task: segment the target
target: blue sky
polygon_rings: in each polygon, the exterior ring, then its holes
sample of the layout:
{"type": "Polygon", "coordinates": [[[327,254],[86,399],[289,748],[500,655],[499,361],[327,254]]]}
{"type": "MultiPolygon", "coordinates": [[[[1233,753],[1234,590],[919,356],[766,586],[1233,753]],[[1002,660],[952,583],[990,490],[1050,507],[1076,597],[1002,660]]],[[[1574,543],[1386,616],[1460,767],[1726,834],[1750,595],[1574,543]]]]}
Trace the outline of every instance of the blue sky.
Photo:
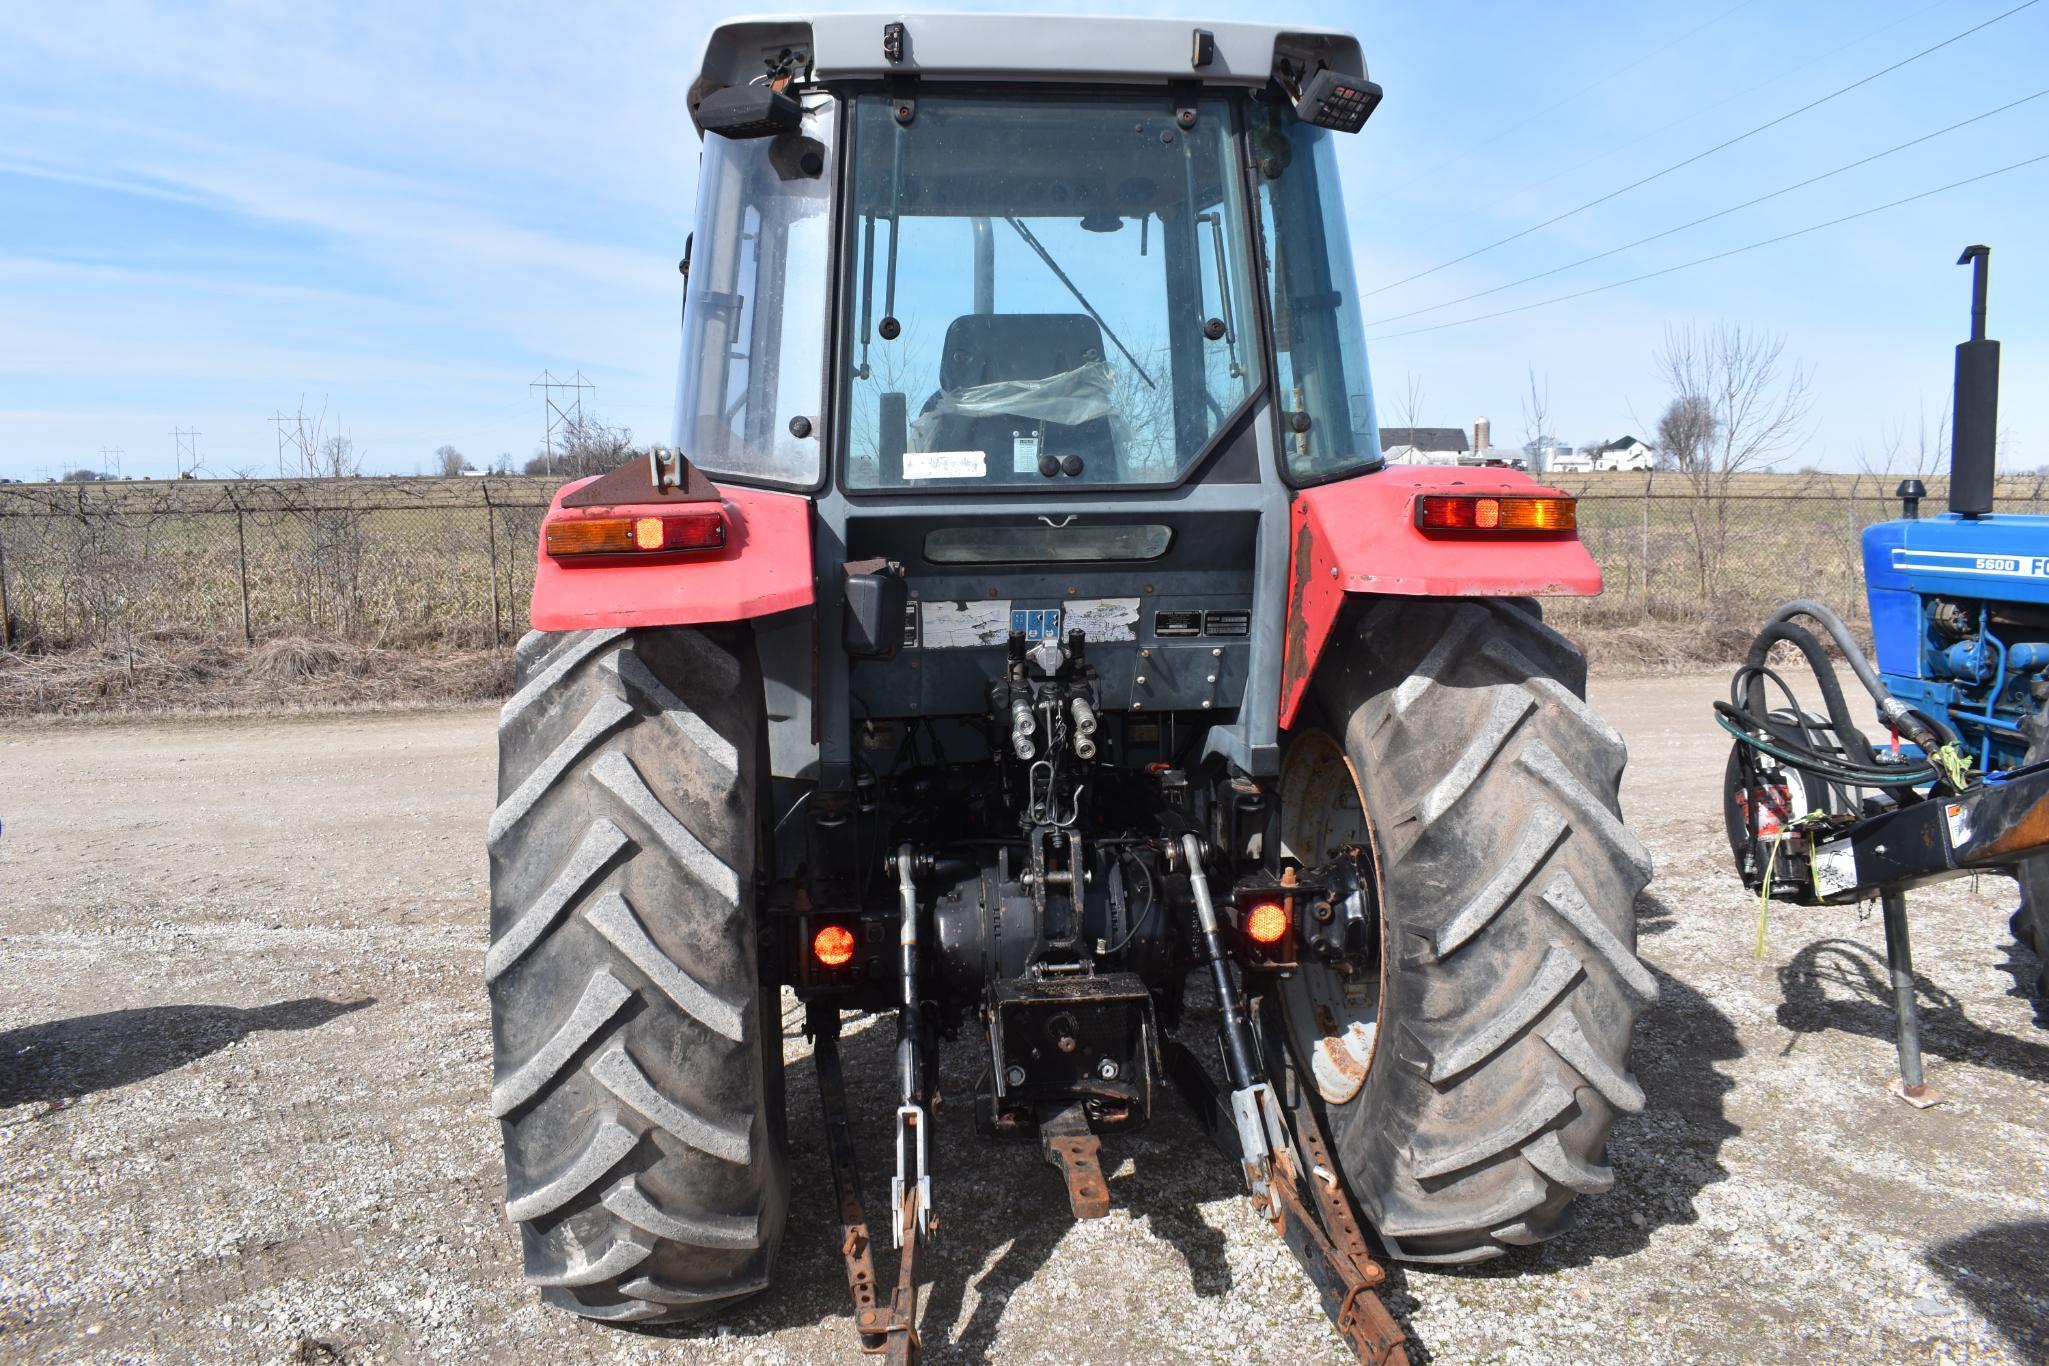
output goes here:
{"type": "MultiPolygon", "coordinates": [[[[101,447],[121,447],[129,474],[173,472],[173,428],[198,428],[201,461],[213,471],[274,466],[273,412],[324,407],[378,471],[415,471],[446,441],[478,460],[531,453],[542,431],[535,375],[583,371],[602,417],[646,435],[667,433],[677,346],[678,258],[687,227],[697,146],[682,101],[717,6],[504,5],[470,7],[302,4],[15,6],[0,53],[0,476],[99,464],[101,447]]],[[[1803,190],[1540,282],[1399,322],[1377,322],[1606,250],[2049,88],[2048,2],[1641,189],[1366,301],[1383,422],[1395,420],[1413,379],[1423,423],[1464,426],[1487,415],[1499,439],[1521,440],[1526,366],[1547,380],[1554,431],[1578,443],[1641,427],[1664,403],[1652,356],[1667,324],[1726,321],[1778,333],[1815,379],[1808,443],[1789,463],[1855,468],[1947,406],[1951,347],[1967,324],[1968,272],[1951,264],[1967,242],[1993,244],[1992,334],[2005,342],[2002,411],[2009,469],[2049,462],[2049,162],[1730,259],[1572,301],[1438,331],[1391,335],[1661,269],[2049,152],[2049,96],[1803,190]]],[[[1295,4],[1300,21],[1351,27],[1388,99],[1343,155],[1358,272],[1368,290],[1439,264],[1635,180],[2013,7],[2019,0],[1704,4],[1295,4]]],[[[1118,13],[1200,11],[1120,2],[1118,13]]]]}

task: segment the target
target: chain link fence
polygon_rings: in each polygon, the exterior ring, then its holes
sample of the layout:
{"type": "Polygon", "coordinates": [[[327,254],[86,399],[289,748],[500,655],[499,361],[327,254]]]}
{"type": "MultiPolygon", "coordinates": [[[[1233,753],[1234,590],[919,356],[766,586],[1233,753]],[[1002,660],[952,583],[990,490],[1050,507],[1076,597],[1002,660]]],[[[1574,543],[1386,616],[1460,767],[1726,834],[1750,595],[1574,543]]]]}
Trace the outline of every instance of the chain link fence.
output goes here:
{"type": "MultiPolygon", "coordinates": [[[[1666,489],[1629,494],[1608,490],[1579,492],[1579,534],[1604,571],[1604,591],[1599,598],[1547,601],[1546,617],[1564,630],[1663,625],[1678,628],[1754,627],[1788,598],[1805,597],[1828,603],[1859,627],[1868,625],[1861,540],[1866,527],[1902,516],[1893,480],[1843,479],[1831,487],[1813,480],[1797,491],[1716,495],[1666,489]]],[[[2003,488],[1994,512],[2041,514],[2049,509],[2040,480],[2003,488]]],[[[1941,481],[1933,480],[1921,512],[1932,516],[1946,508],[1941,481]]]]}
{"type": "MultiPolygon", "coordinates": [[[[313,637],[402,649],[469,648],[512,640],[525,629],[539,526],[556,481],[506,477],[0,486],[0,645],[15,652],[48,652],[166,633],[221,641],[313,637]]],[[[1889,479],[1784,480],[1784,492],[1695,493],[1667,477],[1649,490],[1622,491],[1612,479],[1578,490],[1580,535],[1603,568],[1607,587],[1600,599],[1550,599],[1546,616],[1567,632],[1619,627],[1670,631],[1752,626],[1783,599],[1801,595],[1830,602],[1854,621],[1865,615],[1860,540],[1865,526],[1901,515],[1889,479]]],[[[2044,480],[2002,485],[1998,512],[2044,512],[2044,480]]],[[[1930,480],[1929,513],[1943,507],[1940,480],[1930,480]]]]}
{"type": "Polygon", "coordinates": [[[286,636],[311,636],[407,649],[503,642],[525,629],[539,525],[556,481],[509,478],[308,480],[0,486],[0,647],[19,652],[59,650],[166,632],[249,643],[286,636]]]}

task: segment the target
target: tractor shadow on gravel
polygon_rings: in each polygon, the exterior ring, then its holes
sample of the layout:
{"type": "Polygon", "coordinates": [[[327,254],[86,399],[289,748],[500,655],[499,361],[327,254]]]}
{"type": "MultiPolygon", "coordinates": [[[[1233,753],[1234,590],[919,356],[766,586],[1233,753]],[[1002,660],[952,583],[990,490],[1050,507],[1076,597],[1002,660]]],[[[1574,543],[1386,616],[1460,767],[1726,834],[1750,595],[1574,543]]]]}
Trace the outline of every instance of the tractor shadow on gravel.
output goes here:
{"type": "MultiPolygon", "coordinates": [[[[1809,943],[1778,971],[1783,1000],[1776,1012],[1778,1024],[1796,1035],[1827,1031],[1847,1032],[1892,1045],[1897,1038],[1890,975],[1883,953],[1856,941],[1832,938],[1809,943]]],[[[1996,1069],[2035,1083],[2049,1082],[2049,1046],[1973,1022],[1956,998],[1917,972],[1915,981],[1924,1055],[1996,1069]]]]}
{"type": "MultiPolygon", "coordinates": [[[[1077,1232],[1060,1177],[1042,1158],[1038,1144],[987,1140],[974,1128],[973,1093],[981,1050],[956,1045],[941,1051],[943,1101],[933,1142],[939,1234],[921,1258],[919,1325],[928,1361],[985,1362],[997,1357],[996,1335],[1013,1296],[1063,1257],[1062,1243],[1077,1232]]],[[[1205,1222],[1201,1204],[1245,1198],[1235,1172],[1196,1124],[1179,1095],[1162,1083],[1151,1125],[1136,1134],[1104,1139],[1101,1164],[1111,1187],[1112,1226],[1075,1235],[1082,1239],[1130,1236],[1114,1226],[1125,1217],[1137,1224],[1137,1236],[1173,1249],[1198,1297],[1223,1296],[1232,1286],[1224,1233],[1205,1222]]],[[[786,1230],[770,1289],[729,1314],[702,1324],[646,1328],[645,1335],[709,1341],[824,1324],[843,1328],[850,1354],[854,1340],[815,1075],[808,1057],[787,1064],[786,1085],[792,1197],[786,1230]]],[[[884,1302],[893,1286],[898,1262],[887,1232],[893,1108],[894,1022],[885,1018],[846,1021],[841,1046],[864,1207],[878,1242],[874,1254],[884,1302]]],[[[1104,1331],[1113,1331],[1119,1306],[1107,1300],[1101,1304],[1104,1331]]],[[[1183,1033],[1204,1028],[1195,1018],[1183,1024],[1183,1033]]]]}
{"type": "Polygon", "coordinates": [[[2024,1360],[2049,1360],[2049,1320],[2040,1313],[2040,1288],[2049,1282],[2049,1218],[1993,1224],[1936,1245],[1925,1254],[1926,1261],[1949,1281],[1956,1292],[1996,1327],[2024,1360]]]}
{"type": "MultiPolygon", "coordinates": [[[[1732,1020],[1691,987],[1649,964],[1661,997],[1638,1024],[1634,1067],[1648,1098],[1643,1114],[1618,1117],[1608,1145],[1617,1188],[1580,1204],[1577,1224],[1554,1241],[1478,1266],[1443,1269],[1390,1263],[1385,1295],[1418,1366],[1430,1360],[1428,1319],[1411,1324],[1419,1302],[1408,1286],[1419,1277],[1514,1278],[1626,1256],[1643,1250],[1659,1227],[1694,1222],[1699,1191],[1727,1177],[1718,1153],[1738,1131],[1724,1113],[1732,1082],[1719,1068],[1744,1054],[1732,1020]]],[[[995,1143],[976,1134],[971,1109],[978,1050],[956,1047],[941,1051],[944,1104],[934,1143],[940,1235],[921,1261],[920,1330],[932,1362],[993,1360],[996,1334],[1013,1294],[1062,1258],[1062,1241],[1099,1236],[1076,1228],[1056,1173],[1040,1159],[1037,1144],[995,1143]]],[[[1135,1135],[1105,1139],[1102,1164],[1112,1189],[1112,1224],[1122,1215],[1138,1225],[1137,1236],[1173,1249],[1198,1297],[1224,1296],[1233,1286],[1224,1233],[1205,1221],[1201,1205],[1245,1198],[1236,1173],[1198,1127],[1178,1094],[1162,1086],[1151,1126],[1135,1135]]],[[[853,1335],[815,1081],[809,1060],[796,1060],[786,1069],[793,1200],[771,1290],[721,1320],[645,1333],[706,1340],[837,1322],[853,1335]]],[[[842,1043],[850,1117],[862,1169],[862,1192],[872,1228],[882,1234],[875,1258],[886,1298],[897,1265],[886,1235],[894,1031],[889,1018],[847,1022],[842,1043]]],[[[1671,925],[1671,911],[1648,892],[1638,901],[1639,933],[1647,939],[1671,925]]],[[[1182,1037],[1207,1037],[1204,994],[1191,988],[1182,1037]]],[[[1114,1337],[1122,1305],[1107,1295],[1098,1305],[1106,1341],[1114,1337]]]]}
{"type": "Polygon", "coordinates": [[[31,1103],[57,1103],[141,1081],[186,1066],[258,1031],[292,1031],[318,1028],[343,1015],[375,1004],[374,998],[340,1002],[317,997],[306,997],[250,1008],[210,1005],[169,1005],[118,1010],[39,1023],[0,1033],[0,1110],[31,1103]]]}

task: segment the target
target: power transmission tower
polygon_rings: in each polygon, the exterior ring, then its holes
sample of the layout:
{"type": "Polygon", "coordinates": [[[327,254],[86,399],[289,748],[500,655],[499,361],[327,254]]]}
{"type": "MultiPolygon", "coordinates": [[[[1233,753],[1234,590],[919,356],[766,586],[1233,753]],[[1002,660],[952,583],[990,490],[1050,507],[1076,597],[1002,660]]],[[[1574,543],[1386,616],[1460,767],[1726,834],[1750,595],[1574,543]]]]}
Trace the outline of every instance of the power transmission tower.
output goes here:
{"type": "Polygon", "coordinates": [[[196,441],[201,434],[198,430],[174,429],[171,434],[176,444],[175,464],[178,477],[183,478],[189,473],[196,474],[198,466],[196,441]]]}
{"type": "Polygon", "coordinates": [[[293,415],[276,414],[269,420],[276,429],[279,479],[286,477],[286,452],[288,448],[295,452],[298,470],[301,474],[310,473],[315,452],[306,429],[306,420],[302,403],[293,415]]]}
{"type": "Polygon", "coordinates": [[[110,480],[119,478],[121,473],[121,462],[126,453],[123,448],[102,446],[99,451],[102,462],[102,476],[110,480]]]}
{"type": "Polygon", "coordinates": [[[553,475],[555,438],[558,431],[566,426],[573,431],[581,429],[584,421],[582,405],[584,392],[595,393],[595,385],[585,381],[579,370],[571,381],[558,381],[545,369],[543,374],[530,384],[530,391],[537,389],[541,391],[544,407],[544,444],[547,473],[553,475]],[[557,400],[556,391],[565,391],[572,396],[565,400],[557,400]]]}

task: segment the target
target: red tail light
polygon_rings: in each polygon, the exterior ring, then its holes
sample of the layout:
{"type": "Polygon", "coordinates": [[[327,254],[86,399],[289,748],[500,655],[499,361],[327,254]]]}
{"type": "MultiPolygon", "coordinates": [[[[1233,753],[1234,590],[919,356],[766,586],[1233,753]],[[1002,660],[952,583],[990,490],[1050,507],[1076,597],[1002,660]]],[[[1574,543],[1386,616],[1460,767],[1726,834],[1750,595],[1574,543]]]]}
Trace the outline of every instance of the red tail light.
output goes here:
{"type": "Polygon", "coordinates": [[[1576,533],[1576,500],[1562,495],[1463,495],[1424,495],[1417,500],[1416,525],[1425,531],[1467,531],[1498,534],[1576,533]]]}
{"type": "Polygon", "coordinates": [[[548,522],[544,536],[546,552],[556,558],[658,554],[719,549],[725,545],[725,525],[722,513],[716,509],[686,513],[625,517],[564,518],[548,522]]]}

